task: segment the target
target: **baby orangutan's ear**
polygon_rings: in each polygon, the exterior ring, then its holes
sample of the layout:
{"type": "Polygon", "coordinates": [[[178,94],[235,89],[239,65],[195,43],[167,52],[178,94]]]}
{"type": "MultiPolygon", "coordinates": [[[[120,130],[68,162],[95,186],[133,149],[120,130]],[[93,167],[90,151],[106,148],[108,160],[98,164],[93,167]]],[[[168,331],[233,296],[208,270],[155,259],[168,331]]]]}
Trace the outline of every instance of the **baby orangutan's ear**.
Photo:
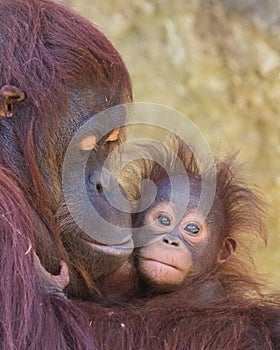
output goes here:
{"type": "Polygon", "coordinates": [[[0,117],[4,117],[9,118],[13,116],[14,110],[14,106],[19,102],[24,100],[25,98],[25,94],[18,88],[14,86],[10,85],[4,85],[0,90],[0,117]]]}
{"type": "Polygon", "coordinates": [[[229,237],[227,237],[223,242],[222,247],[221,247],[217,257],[217,261],[220,265],[221,264],[227,261],[234,252],[236,249],[236,242],[233,238],[229,237]]]}

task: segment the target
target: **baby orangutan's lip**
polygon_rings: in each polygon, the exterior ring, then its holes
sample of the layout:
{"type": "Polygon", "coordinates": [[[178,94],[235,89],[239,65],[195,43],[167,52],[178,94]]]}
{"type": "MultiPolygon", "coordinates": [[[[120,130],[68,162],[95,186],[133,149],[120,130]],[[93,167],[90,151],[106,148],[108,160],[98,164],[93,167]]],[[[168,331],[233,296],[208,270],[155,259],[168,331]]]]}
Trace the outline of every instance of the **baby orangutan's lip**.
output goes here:
{"type": "Polygon", "coordinates": [[[159,259],[152,258],[141,256],[141,259],[147,261],[154,262],[160,264],[165,265],[169,267],[173,268],[177,270],[182,270],[179,267],[168,262],[159,260],[159,259]]]}

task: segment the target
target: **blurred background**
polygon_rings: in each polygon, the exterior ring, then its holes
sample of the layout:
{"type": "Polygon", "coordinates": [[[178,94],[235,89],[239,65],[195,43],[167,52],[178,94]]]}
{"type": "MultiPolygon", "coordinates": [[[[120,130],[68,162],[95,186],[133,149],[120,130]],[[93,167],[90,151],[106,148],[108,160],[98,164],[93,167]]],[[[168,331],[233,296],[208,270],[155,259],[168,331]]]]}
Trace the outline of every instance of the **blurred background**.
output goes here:
{"type": "Polygon", "coordinates": [[[64,0],[63,2],[94,22],[111,40],[122,55],[132,77],[134,88],[135,101],[155,102],[169,106],[181,112],[194,121],[206,138],[213,150],[222,148],[226,154],[239,151],[239,158],[245,165],[245,171],[250,183],[257,184],[266,197],[269,204],[269,216],[267,220],[269,235],[268,247],[260,246],[257,252],[257,266],[279,289],[280,283],[280,123],[280,6],[279,0],[192,0],[188,1],[184,0],[64,0]]]}

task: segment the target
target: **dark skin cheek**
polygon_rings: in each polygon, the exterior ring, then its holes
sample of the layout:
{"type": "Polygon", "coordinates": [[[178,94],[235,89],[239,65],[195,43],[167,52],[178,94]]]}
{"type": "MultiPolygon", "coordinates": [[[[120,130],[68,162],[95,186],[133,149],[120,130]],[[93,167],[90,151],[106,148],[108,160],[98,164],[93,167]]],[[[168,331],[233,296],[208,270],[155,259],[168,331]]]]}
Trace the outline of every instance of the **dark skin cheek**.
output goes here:
{"type": "Polygon", "coordinates": [[[216,242],[208,242],[208,244],[204,247],[200,247],[195,249],[194,248],[192,253],[194,266],[193,273],[195,275],[201,274],[211,270],[215,265],[217,258],[217,247],[216,242]]]}

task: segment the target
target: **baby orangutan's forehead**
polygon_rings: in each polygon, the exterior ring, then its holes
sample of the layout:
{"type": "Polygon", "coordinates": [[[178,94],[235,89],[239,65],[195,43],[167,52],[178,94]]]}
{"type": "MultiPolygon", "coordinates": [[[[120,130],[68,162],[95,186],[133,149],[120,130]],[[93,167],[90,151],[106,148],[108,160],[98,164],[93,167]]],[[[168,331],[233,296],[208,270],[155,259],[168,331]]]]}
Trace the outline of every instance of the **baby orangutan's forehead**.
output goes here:
{"type": "Polygon", "coordinates": [[[172,201],[172,203],[177,203],[178,205],[182,205],[186,206],[192,203],[197,205],[199,201],[201,189],[201,181],[194,177],[189,177],[181,175],[171,176],[172,177],[162,179],[161,181],[157,183],[157,199],[160,201],[172,201]]]}
{"type": "MultiPolygon", "coordinates": [[[[204,217],[208,221],[214,221],[215,223],[218,217],[220,223],[223,222],[224,211],[222,202],[217,195],[213,198],[208,198],[204,196],[201,196],[202,192],[202,186],[201,179],[191,175],[187,176],[179,175],[167,177],[161,180],[157,184],[157,195],[152,208],[159,203],[165,203],[166,206],[170,205],[174,213],[181,216],[188,212],[192,211],[201,217],[204,217]],[[213,201],[213,203],[205,203],[209,200],[213,201]]],[[[207,182],[203,188],[204,194],[207,193],[207,182]]]]}

